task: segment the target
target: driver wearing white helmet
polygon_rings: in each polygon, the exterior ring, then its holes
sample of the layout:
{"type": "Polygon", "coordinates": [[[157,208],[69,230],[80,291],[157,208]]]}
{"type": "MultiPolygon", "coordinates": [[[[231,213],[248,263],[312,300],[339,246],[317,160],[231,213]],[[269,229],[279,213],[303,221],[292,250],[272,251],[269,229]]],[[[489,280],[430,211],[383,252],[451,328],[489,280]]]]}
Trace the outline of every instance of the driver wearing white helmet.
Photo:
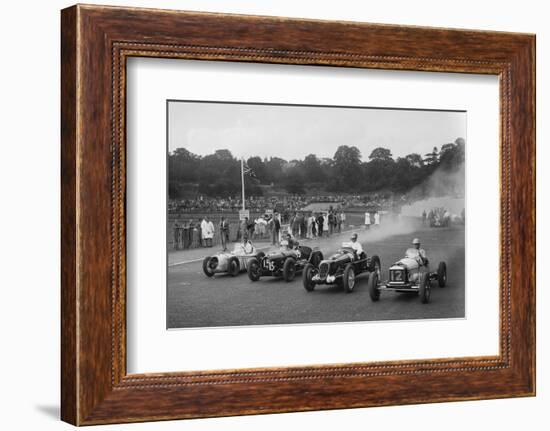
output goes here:
{"type": "Polygon", "coordinates": [[[414,238],[412,242],[414,249],[408,249],[407,252],[408,257],[415,258],[419,259],[422,265],[427,265],[428,263],[428,259],[426,253],[426,251],[422,248],[421,247],[421,243],[419,239],[418,238],[414,238]],[[411,252],[414,252],[415,256],[414,255],[413,257],[411,252]]]}
{"type": "Polygon", "coordinates": [[[356,252],[357,256],[359,256],[363,253],[363,249],[361,244],[357,241],[358,236],[357,233],[353,233],[350,239],[351,239],[351,243],[350,245],[352,249],[356,252]]]}

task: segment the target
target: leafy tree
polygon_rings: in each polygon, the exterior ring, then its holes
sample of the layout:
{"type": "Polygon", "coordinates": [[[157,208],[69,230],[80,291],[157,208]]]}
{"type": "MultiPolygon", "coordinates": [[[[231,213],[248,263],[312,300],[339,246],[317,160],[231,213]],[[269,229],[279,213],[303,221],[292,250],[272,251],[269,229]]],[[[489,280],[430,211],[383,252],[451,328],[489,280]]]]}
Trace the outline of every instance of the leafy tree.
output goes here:
{"type": "Polygon", "coordinates": [[[433,147],[432,151],[429,153],[425,154],[424,163],[429,166],[433,166],[437,164],[438,163],[438,159],[439,153],[437,147],[433,147]]]}
{"type": "Polygon", "coordinates": [[[361,152],[357,147],[353,146],[342,145],[338,147],[333,158],[334,160],[334,185],[340,190],[357,190],[359,186],[357,180],[357,175],[353,174],[361,172],[361,152]]]}
{"type": "Polygon", "coordinates": [[[283,166],[285,166],[287,162],[284,159],[276,157],[270,157],[270,159],[264,161],[265,171],[265,183],[271,183],[275,184],[280,183],[283,177],[283,166]]]}
{"type": "Polygon", "coordinates": [[[286,177],[283,183],[285,189],[288,193],[295,194],[304,194],[305,192],[303,175],[300,169],[294,166],[288,169],[286,177]]]}
{"type": "Polygon", "coordinates": [[[303,162],[303,169],[305,181],[310,182],[322,182],[326,180],[328,172],[321,164],[321,162],[314,153],[306,156],[303,162]]]}
{"type": "Polygon", "coordinates": [[[391,151],[388,149],[380,147],[374,149],[371,153],[369,157],[369,160],[375,160],[388,161],[393,160],[392,157],[391,151]]]}
{"type": "Polygon", "coordinates": [[[261,158],[256,156],[257,157],[252,157],[247,160],[247,164],[248,166],[254,173],[260,183],[266,183],[266,170],[265,165],[261,158]]]}
{"type": "Polygon", "coordinates": [[[417,168],[421,168],[424,164],[424,162],[420,154],[416,153],[412,153],[405,156],[406,159],[411,166],[417,168]]]}
{"type": "MultiPolygon", "coordinates": [[[[309,154],[302,160],[293,160],[289,162],[281,158],[273,157],[262,159],[256,156],[248,157],[247,164],[254,172],[258,180],[245,176],[245,186],[247,195],[261,195],[268,184],[284,188],[288,193],[302,194],[313,188],[337,193],[358,192],[406,192],[417,186],[428,187],[428,179],[437,169],[447,173],[458,172],[463,166],[465,158],[465,140],[459,137],[453,142],[442,144],[440,152],[436,146],[423,157],[419,154],[412,153],[394,160],[390,150],[382,147],[375,148],[370,154],[368,161],[362,163],[360,150],[355,146],[342,145],[337,148],[333,158],[319,158],[313,154],[309,154]]],[[[241,187],[241,174],[240,161],[234,158],[229,149],[220,149],[209,155],[201,156],[192,153],[184,148],[178,148],[168,155],[168,180],[169,196],[178,198],[194,196],[198,193],[213,197],[239,196],[241,187]]],[[[452,186],[443,179],[438,182],[442,189],[448,190],[452,186]]]]}

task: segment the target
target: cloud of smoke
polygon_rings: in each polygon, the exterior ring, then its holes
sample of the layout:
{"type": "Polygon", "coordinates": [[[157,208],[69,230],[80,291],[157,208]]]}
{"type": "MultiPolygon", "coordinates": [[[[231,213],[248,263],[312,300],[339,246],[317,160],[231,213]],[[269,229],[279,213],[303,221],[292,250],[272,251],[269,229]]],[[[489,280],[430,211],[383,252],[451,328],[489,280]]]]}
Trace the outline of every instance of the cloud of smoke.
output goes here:
{"type": "Polygon", "coordinates": [[[451,212],[452,215],[459,215],[465,206],[465,165],[463,162],[456,171],[449,172],[439,168],[424,182],[409,193],[412,203],[402,207],[402,216],[420,217],[424,210],[427,212],[431,209],[438,207],[443,207],[451,212]]]}

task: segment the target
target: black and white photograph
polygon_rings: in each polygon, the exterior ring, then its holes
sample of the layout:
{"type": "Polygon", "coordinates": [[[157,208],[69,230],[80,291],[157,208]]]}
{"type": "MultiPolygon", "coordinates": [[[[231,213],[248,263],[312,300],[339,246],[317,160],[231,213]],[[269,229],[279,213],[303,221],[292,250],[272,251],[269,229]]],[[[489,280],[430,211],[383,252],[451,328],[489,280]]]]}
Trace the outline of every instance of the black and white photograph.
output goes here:
{"type": "Polygon", "coordinates": [[[392,320],[465,318],[465,157],[467,112],[463,111],[343,106],[332,106],[169,100],[167,104],[167,184],[167,329],[351,322],[392,320]]]}

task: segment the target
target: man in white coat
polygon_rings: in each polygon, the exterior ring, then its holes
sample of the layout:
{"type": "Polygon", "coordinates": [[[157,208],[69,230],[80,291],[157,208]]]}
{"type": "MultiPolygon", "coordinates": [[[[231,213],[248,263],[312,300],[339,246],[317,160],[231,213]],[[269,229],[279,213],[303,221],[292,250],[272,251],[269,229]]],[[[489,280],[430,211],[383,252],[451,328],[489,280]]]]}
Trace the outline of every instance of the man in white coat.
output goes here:
{"type": "Polygon", "coordinates": [[[374,223],[376,227],[379,227],[380,223],[380,215],[378,211],[374,214],[374,223]]]}
{"type": "Polygon", "coordinates": [[[369,212],[365,212],[365,225],[366,229],[369,229],[371,224],[371,217],[369,212]]]}
{"type": "Polygon", "coordinates": [[[206,247],[212,247],[212,242],[214,235],[214,226],[212,222],[210,221],[208,217],[205,217],[201,223],[201,229],[203,241],[206,247]]]}

